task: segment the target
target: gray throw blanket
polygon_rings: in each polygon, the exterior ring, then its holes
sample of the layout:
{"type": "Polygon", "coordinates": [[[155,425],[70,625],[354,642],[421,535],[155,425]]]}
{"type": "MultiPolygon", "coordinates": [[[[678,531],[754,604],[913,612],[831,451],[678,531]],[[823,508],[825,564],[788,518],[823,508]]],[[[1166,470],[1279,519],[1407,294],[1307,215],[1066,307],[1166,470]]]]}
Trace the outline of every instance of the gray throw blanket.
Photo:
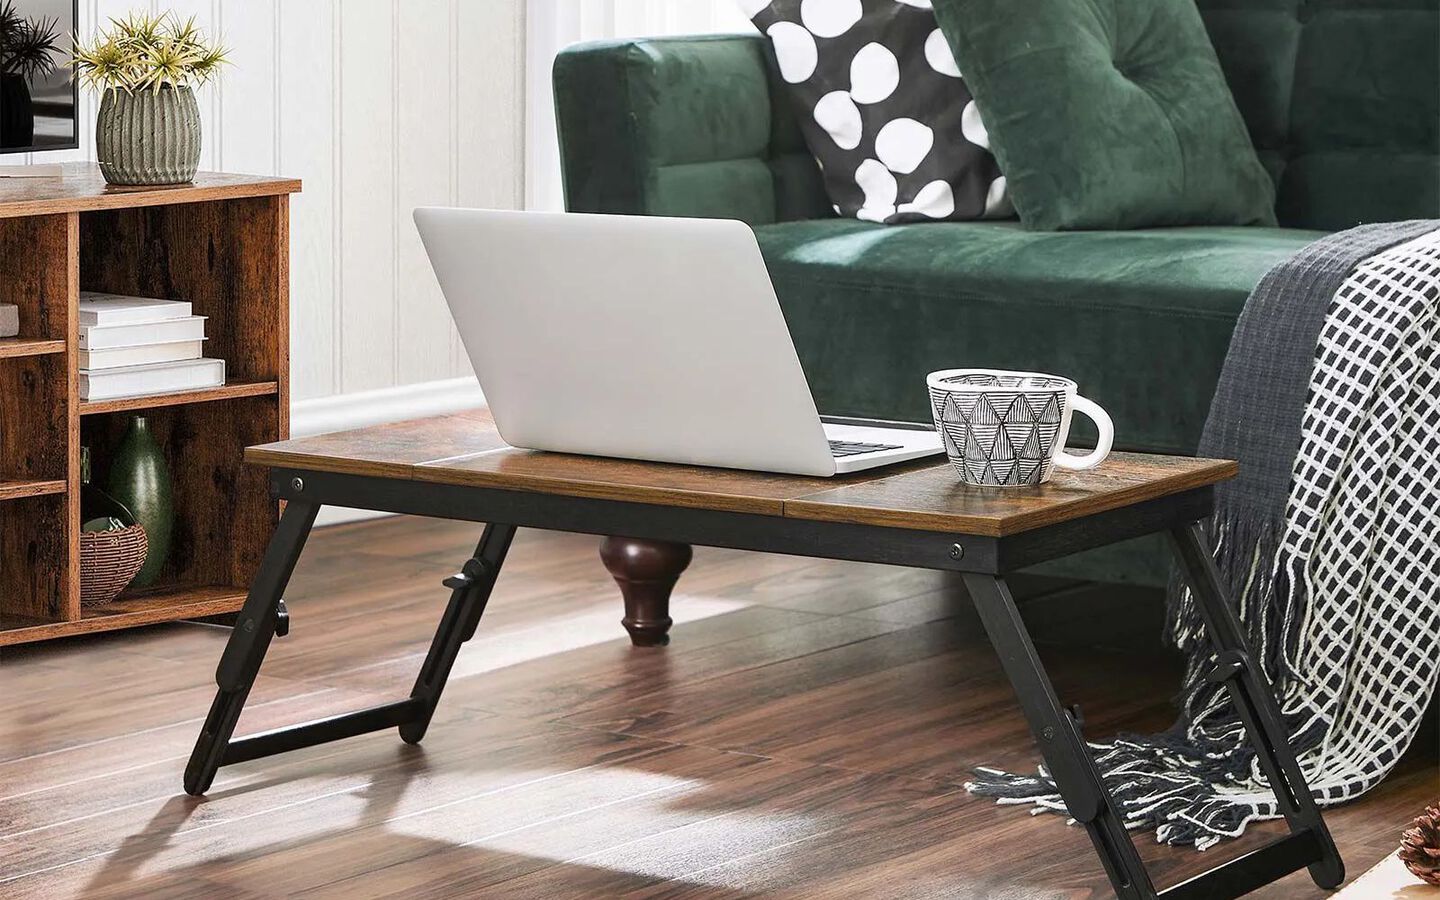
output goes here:
{"type": "MultiPolygon", "coordinates": [[[[1241,465],[1238,477],[1217,487],[1212,532],[1222,531],[1230,538],[1216,548],[1216,562],[1233,598],[1290,593],[1285,585],[1258,585],[1247,591],[1245,582],[1260,561],[1273,560],[1279,548],[1318,342],[1333,297],[1362,260],[1435,229],[1436,222],[1416,221],[1362,226],[1322,238],[1269,271],[1253,291],[1237,323],[1196,454],[1201,457],[1239,460],[1241,465]]],[[[1283,669],[1282,643],[1291,643],[1299,620],[1270,621],[1280,608],[1269,606],[1242,617],[1253,652],[1273,680],[1283,669]]],[[[1198,630],[1200,624],[1177,579],[1171,585],[1171,638],[1198,630]]]]}
{"type": "MultiPolygon", "coordinates": [[[[1360,227],[1319,240],[1269,272],[1253,292],[1237,325],[1200,445],[1200,456],[1239,459],[1241,476],[1217,490],[1217,511],[1208,528],[1219,568],[1231,591],[1256,658],[1278,694],[1294,748],[1319,803],[1336,803],[1363,793],[1391,769],[1413,737],[1440,667],[1440,462],[1440,263],[1440,222],[1409,222],[1360,227]]],[[[1105,780],[1131,828],[1153,828],[1161,842],[1205,846],[1242,833],[1248,821],[1275,816],[1274,801],[1222,686],[1204,681],[1213,659],[1188,592],[1176,584],[1172,588],[1168,635],[1188,658],[1182,717],[1170,732],[1154,736],[1123,735],[1092,747],[1105,780]]],[[[978,769],[972,792],[1062,813],[1064,806],[1043,768],[1035,777],[978,769]]]]}

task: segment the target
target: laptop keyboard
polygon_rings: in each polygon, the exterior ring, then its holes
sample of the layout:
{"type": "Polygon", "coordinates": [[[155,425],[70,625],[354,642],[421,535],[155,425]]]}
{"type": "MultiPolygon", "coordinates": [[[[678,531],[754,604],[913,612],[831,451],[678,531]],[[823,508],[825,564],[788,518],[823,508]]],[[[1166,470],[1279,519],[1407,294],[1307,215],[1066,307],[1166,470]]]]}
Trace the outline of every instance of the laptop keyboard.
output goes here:
{"type": "Polygon", "coordinates": [[[839,458],[873,452],[898,449],[903,445],[834,440],[829,440],[829,445],[832,457],[839,458]]]}

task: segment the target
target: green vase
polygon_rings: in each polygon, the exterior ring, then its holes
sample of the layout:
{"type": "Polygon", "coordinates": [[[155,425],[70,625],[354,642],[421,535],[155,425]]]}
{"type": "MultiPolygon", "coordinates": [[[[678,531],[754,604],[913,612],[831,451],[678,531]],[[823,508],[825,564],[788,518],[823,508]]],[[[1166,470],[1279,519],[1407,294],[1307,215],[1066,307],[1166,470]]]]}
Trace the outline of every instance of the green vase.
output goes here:
{"type": "Polygon", "coordinates": [[[134,416],[111,462],[107,487],[108,494],[132,512],[136,521],[145,528],[149,548],[144,565],[131,583],[131,587],[145,587],[154,582],[168,555],[173,524],[173,486],[163,453],[155,441],[144,417],[134,416]]]}

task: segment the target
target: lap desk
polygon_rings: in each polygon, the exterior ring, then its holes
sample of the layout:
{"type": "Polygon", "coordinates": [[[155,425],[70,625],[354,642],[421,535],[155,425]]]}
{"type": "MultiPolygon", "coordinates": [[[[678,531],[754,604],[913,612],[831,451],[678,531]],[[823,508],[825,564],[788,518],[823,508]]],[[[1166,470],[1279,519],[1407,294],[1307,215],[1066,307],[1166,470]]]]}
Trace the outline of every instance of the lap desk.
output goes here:
{"type": "Polygon", "coordinates": [[[929,459],[837,478],[802,477],[523,451],[505,446],[483,412],[387,425],[248,448],[246,461],[270,468],[270,489],[287,506],[217,669],[218,692],[185,772],[185,790],[195,796],[208,790],[219,767],[392,727],[410,744],[422,740],[460,646],[474,634],[517,526],[585,532],[960,572],[1070,814],[1087,829],[1118,897],[1233,898],[1303,867],[1324,887],[1338,884],[1344,870],[1287,742],[1275,701],[1260,671],[1251,665],[1240,628],[1196,524],[1211,513],[1214,485],[1236,474],[1235,462],[1117,452],[1094,471],[1060,474],[1039,488],[1001,489],[962,486],[947,462],[929,459]],[[1289,824],[1289,834],[1157,895],[1086,747],[1078,716],[1059,701],[1005,583],[1006,573],[1065,555],[1155,532],[1167,534],[1203,613],[1217,660],[1211,678],[1225,681],[1289,824]],[[241,738],[231,736],[272,637],[288,628],[283,592],[319,509],[324,504],[486,523],[474,555],[445,583],[452,595],[409,698],[358,712],[241,738]]]}

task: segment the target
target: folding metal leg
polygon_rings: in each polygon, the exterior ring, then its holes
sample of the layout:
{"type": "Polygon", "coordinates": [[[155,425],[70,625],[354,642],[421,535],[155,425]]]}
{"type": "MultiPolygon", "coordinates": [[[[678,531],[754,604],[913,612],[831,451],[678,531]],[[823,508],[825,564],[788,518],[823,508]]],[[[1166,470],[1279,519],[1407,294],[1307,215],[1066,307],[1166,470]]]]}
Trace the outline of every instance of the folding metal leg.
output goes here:
{"type": "Polygon", "coordinates": [[[1087,829],[1118,897],[1123,899],[1161,897],[1170,900],[1221,900],[1238,897],[1305,867],[1317,885],[1331,889],[1343,882],[1344,866],[1291,750],[1278,705],[1262,673],[1251,661],[1243,632],[1197,526],[1187,526],[1169,532],[1174,548],[1195,594],[1197,605],[1218,658],[1211,679],[1224,682],[1290,829],[1290,833],[1157,894],[1090,753],[1074,714],[1060,704],[1003,578],[982,574],[965,574],[966,585],[1020,703],[1051,774],[1071,816],[1087,829]]]}
{"type": "Polygon", "coordinates": [[[1294,835],[1309,834],[1319,851],[1318,858],[1307,866],[1314,882],[1322,888],[1334,888],[1344,880],[1344,865],[1292,751],[1278,704],[1259,666],[1252,663],[1241,626],[1197,524],[1170,531],[1172,546],[1186,576],[1218,660],[1210,675],[1211,681],[1223,681],[1277,799],[1278,807],[1294,835]]]}
{"type": "Polygon", "coordinates": [[[991,642],[1012,685],[1044,759],[1071,816],[1086,828],[1119,899],[1155,898],[1156,892],[1094,763],[1074,714],[1060,704],[1004,579],[986,574],[965,574],[964,580],[991,642]]]}
{"type": "Polygon", "coordinates": [[[233,731],[272,637],[289,621],[281,598],[319,509],[317,504],[291,500],[274,535],[217,670],[218,691],[186,769],[183,786],[191,796],[207,792],[219,767],[397,726],[403,739],[412,744],[422,740],[461,645],[474,635],[515,531],[514,525],[487,525],[474,555],[460,572],[444,581],[453,593],[409,699],[232,740],[233,731]]]}
{"type": "Polygon", "coordinates": [[[399,733],[404,741],[414,745],[423,739],[461,646],[474,635],[516,530],[514,526],[489,524],[484,530],[473,557],[464,564],[461,572],[445,580],[445,585],[452,588],[452,595],[411,694],[411,700],[421,705],[413,719],[400,726],[399,733]]]}
{"type": "Polygon", "coordinates": [[[219,688],[185,771],[184,786],[187,793],[198,796],[208,790],[219,767],[251,687],[279,623],[283,592],[292,574],[319,510],[319,504],[293,500],[288,503],[268,547],[217,669],[216,680],[219,688]]]}

